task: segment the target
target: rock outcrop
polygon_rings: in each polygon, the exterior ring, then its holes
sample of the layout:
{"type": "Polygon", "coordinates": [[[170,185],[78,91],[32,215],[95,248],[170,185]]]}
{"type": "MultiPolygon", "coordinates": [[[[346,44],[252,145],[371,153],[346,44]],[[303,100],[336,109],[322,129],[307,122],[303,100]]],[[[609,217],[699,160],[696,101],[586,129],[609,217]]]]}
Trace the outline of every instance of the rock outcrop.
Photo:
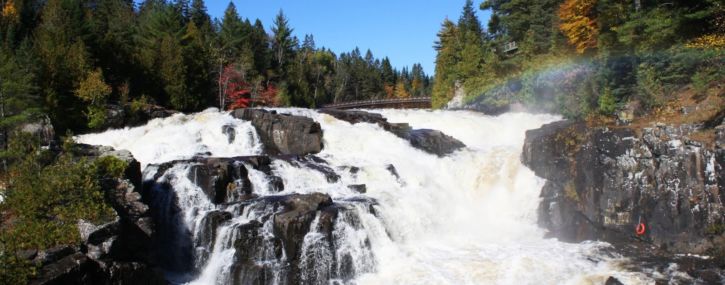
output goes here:
{"type": "Polygon", "coordinates": [[[309,118],[298,116],[282,114],[278,114],[274,111],[269,111],[261,109],[250,109],[237,109],[231,113],[233,117],[251,122],[257,131],[264,146],[265,153],[271,155],[304,155],[318,153],[323,149],[322,131],[320,124],[309,118]]]}
{"type": "Polygon", "coordinates": [[[72,151],[76,154],[92,160],[105,156],[113,156],[127,163],[126,173],[122,179],[110,178],[102,180],[101,184],[105,197],[117,214],[117,220],[104,225],[96,225],[80,220],[78,226],[82,240],[80,246],[66,246],[49,249],[27,255],[28,259],[33,259],[36,264],[41,264],[37,277],[30,284],[167,284],[160,270],[155,269],[153,251],[151,247],[154,236],[154,222],[150,215],[149,207],[143,200],[141,193],[141,180],[140,165],[129,152],[123,150],[117,151],[109,147],[98,147],[86,145],[76,145],[72,151]]]}
{"type": "Polygon", "coordinates": [[[98,129],[132,127],[139,126],[147,123],[148,121],[159,118],[166,118],[178,113],[177,111],[167,109],[157,105],[150,104],[146,104],[132,107],[132,106],[128,104],[123,106],[119,105],[108,104],[105,106],[106,118],[103,126],[98,129]]]}
{"type": "MultiPolygon", "coordinates": [[[[232,284],[315,284],[332,279],[349,280],[355,276],[352,253],[335,256],[334,229],[349,227],[356,231],[362,227],[355,208],[367,209],[373,215],[374,200],[363,197],[353,200],[334,201],[328,194],[314,192],[310,193],[277,194],[284,186],[281,180],[276,182],[273,177],[279,178],[270,165],[275,160],[282,160],[294,166],[320,172],[332,184],[340,178],[324,159],[314,156],[281,155],[277,156],[256,156],[225,158],[211,158],[201,157],[148,166],[157,169],[153,179],[160,182],[146,181],[146,188],[157,187],[151,199],[167,204],[153,204],[156,209],[172,209],[167,213],[154,216],[164,232],[173,234],[174,239],[190,242],[170,247],[180,258],[193,257],[193,268],[178,267],[195,273],[202,269],[209,260],[215,247],[234,248],[235,252],[230,268],[229,280],[224,281],[232,284]],[[186,178],[203,190],[200,199],[206,199],[215,204],[215,209],[191,213],[200,221],[194,229],[173,230],[181,217],[190,213],[181,213],[179,204],[178,190],[167,185],[150,185],[154,183],[166,183],[165,177],[175,177],[180,172],[168,172],[178,166],[190,167],[186,178]],[[251,170],[262,172],[269,183],[269,189],[257,189],[249,182],[251,170]],[[329,260],[318,260],[319,256],[330,256],[329,260]],[[219,239],[220,234],[226,234],[229,238],[219,239]],[[343,214],[345,219],[337,219],[343,214]],[[225,244],[215,244],[221,240],[225,244]]],[[[352,185],[356,191],[365,192],[365,185],[352,185]]]]}
{"type": "Polygon", "coordinates": [[[539,129],[528,131],[521,160],[539,176],[547,179],[541,195],[543,199],[539,208],[539,223],[553,235],[567,241],[602,240],[618,243],[652,244],[667,251],[714,255],[722,254],[725,247],[725,165],[725,127],[721,125],[715,129],[703,129],[702,125],[689,125],[671,126],[662,124],[652,127],[589,128],[584,124],[563,121],[546,125],[539,129]],[[715,141],[703,142],[692,139],[702,132],[715,134],[715,141]],[[636,229],[640,223],[644,225],[644,233],[638,234],[636,229]]]}
{"type": "Polygon", "coordinates": [[[377,124],[377,125],[401,138],[409,141],[413,147],[420,149],[426,152],[440,156],[445,156],[465,147],[465,144],[454,138],[436,130],[426,129],[413,129],[406,123],[390,123],[382,115],[363,111],[353,110],[322,109],[318,112],[330,115],[340,120],[346,121],[352,124],[365,123],[377,124]]]}

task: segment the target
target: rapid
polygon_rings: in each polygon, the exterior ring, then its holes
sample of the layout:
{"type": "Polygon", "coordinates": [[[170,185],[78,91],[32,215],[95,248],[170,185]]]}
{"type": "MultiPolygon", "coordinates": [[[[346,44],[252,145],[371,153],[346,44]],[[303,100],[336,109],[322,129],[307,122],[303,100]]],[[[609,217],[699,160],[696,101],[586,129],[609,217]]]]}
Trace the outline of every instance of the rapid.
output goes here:
{"type": "MultiPolygon", "coordinates": [[[[309,117],[320,123],[324,133],[324,149],[317,156],[325,161],[340,179],[331,181],[318,171],[280,159],[272,158],[272,172],[284,182],[283,192],[270,192],[269,181],[260,171],[250,170],[249,174],[254,194],[263,197],[291,194],[325,193],[347,210],[335,218],[332,251],[324,243],[317,216],[304,239],[299,264],[300,280],[306,284],[601,284],[611,275],[627,284],[650,284],[650,280],[642,274],[625,270],[620,265],[626,259],[609,250],[609,245],[601,242],[565,243],[545,237],[545,232],[537,226],[537,210],[544,181],[521,163],[520,158],[526,131],[561,118],[555,115],[515,113],[492,116],[466,111],[390,110],[369,110],[381,114],[391,122],[405,122],[416,128],[437,129],[463,142],[468,147],[444,157],[429,154],[413,147],[406,141],[373,124],[361,123],[353,125],[313,110],[301,109],[276,109],[277,112],[309,117]],[[367,191],[362,194],[346,186],[365,184],[367,191]]],[[[288,270],[287,257],[275,257],[273,244],[274,234],[269,217],[275,210],[260,204],[241,208],[236,204],[214,205],[194,182],[193,162],[176,164],[163,175],[157,175],[161,163],[189,159],[196,156],[233,157],[263,154],[260,139],[251,124],[213,108],[200,113],[156,119],[143,126],[78,136],[78,142],[129,150],[142,164],[145,179],[170,185],[171,189],[155,189],[175,192],[175,200],[160,199],[151,206],[170,209],[166,211],[158,210],[157,220],[172,220],[182,226],[170,230],[167,254],[159,257],[175,283],[212,284],[244,283],[245,279],[233,278],[236,253],[234,242],[243,238],[236,229],[255,221],[262,223],[259,232],[263,238],[254,254],[255,262],[269,273],[268,283],[287,284],[283,271],[288,270]],[[211,246],[202,242],[205,216],[214,211],[232,212],[233,217],[219,225],[211,246]],[[177,248],[193,248],[190,254],[175,254],[177,248]]]]}

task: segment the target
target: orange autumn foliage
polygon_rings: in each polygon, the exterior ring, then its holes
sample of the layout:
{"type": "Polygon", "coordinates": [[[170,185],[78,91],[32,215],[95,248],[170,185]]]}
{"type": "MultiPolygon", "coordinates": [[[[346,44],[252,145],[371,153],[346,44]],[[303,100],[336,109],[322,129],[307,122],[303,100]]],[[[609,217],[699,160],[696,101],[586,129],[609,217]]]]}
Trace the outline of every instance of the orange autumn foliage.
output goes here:
{"type": "Polygon", "coordinates": [[[596,0],[566,0],[559,8],[558,15],[561,21],[560,28],[569,41],[575,48],[578,53],[584,53],[587,49],[597,47],[598,27],[596,21],[591,15],[596,4],[596,0]]]}
{"type": "Polygon", "coordinates": [[[4,18],[12,22],[16,22],[18,18],[18,14],[13,0],[8,0],[2,8],[2,18],[4,18]]]}

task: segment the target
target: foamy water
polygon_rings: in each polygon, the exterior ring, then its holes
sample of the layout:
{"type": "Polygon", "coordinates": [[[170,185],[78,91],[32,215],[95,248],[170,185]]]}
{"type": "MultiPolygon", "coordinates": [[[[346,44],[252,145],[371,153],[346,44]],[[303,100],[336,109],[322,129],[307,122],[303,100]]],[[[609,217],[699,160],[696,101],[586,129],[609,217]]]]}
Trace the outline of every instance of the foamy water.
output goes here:
{"type": "MultiPolygon", "coordinates": [[[[327,268],[333,259],[348,256],[353,258],[355,278],[347,281],[359,284],[602,284],[611,275],[628,284],[651,284],[643,274],[622,271],[617,265],[622,260],[602,253],[605,243],[570,244],[544,238],[544,231],[536,226],[536,212],[543,180],[520,163],[525,131],[561,119],[557,116],[512,113],[494,117],[466,111],[376,110],[391,122],[405,122],[416,128],[437,129],[462,141],[468,147],[442,158],[411,147],[409,143],[372,124],[362,123],[354,125],[307,109],[277,109],[277,111],[310,117],[319,122],[324,132],[324,149],[318,156],[326,160],[341,178],[336,182],[328,182],[321,173],[280,160],[273,161],[273,172],[284,180],[285,190],[281,194],[322,192],[329,194],[335,202],[345,204],[350,198],[364,197],[376,200],[375,216],[352,203],[350,213],[339,216],[334,231],[336,253],[319,246],[319,234],[313,230],[305,237],[301,267],[313,269],[309,283],[325,283],[313,276],[334,275],[336,268],[327,268]],[[350,184],[365,184],[368,192],[360,194],[349,189],[350,184]],[[393,165],[399,177],[392,176],[388,165],[393,165]],[[359,167],[357,174],[346,171],[350,166],[359,167]]],[[[213,109],[197,114],[154,120],[145,126],[77,137],[79,142],[106,145],[129,150],[145,165],[190,157],[200,153],[209,153],[213,156],[228,157],[262,153],[259,138],[250,124],[213,109]],[[230,144],[220,129],[226,125],[234,126],[236,137],[230,144]]],[[[200,273],[192,284],[223,284],[229,281],[229,267],[234,261],[234,249],[224,244],[236,238],[230,229],[256,219],[270,209],[246,209],[222,227],[208,258],[199,262],[200,273]]],[[[169,171],[165,177],[179,195],[179,204],[185,212],[184,222],[193,235],[206,212],[214,210],[231,210],[229,205],[212,205],[188,177],[189,167],[183,165],[169,171]]],[[[267,181],[262,173],[250,171],[255,194],[268,195],[267,181]]],[[[261,256],[258,261],[282,268],[283,262],[261,256]]],[[[152,177],[155,169],[146,169],[146,177],[152,177]]],[[[263,228],[266,234],[272,234],[271,230],[263,228]]]]}

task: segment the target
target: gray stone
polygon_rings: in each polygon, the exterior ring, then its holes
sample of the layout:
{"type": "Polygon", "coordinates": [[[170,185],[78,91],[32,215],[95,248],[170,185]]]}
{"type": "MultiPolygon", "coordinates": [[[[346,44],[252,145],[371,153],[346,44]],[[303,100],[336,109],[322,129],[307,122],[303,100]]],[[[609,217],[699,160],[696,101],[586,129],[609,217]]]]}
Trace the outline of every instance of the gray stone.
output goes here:
{"type": "Polygon", "coordinates": [[[268,111],[260,109],[238,109],[232,112],[232,116],[239,119],[250,121],[257,131],[265,148],[265,152],[270,155],[276,155],[280,154],[291,155],[304,155],[318,153],[323,149],[322,138],[323,134],[320,125],[316,122],[309,118],[291,115],[279,114],[273,111],[268,111]]]}

